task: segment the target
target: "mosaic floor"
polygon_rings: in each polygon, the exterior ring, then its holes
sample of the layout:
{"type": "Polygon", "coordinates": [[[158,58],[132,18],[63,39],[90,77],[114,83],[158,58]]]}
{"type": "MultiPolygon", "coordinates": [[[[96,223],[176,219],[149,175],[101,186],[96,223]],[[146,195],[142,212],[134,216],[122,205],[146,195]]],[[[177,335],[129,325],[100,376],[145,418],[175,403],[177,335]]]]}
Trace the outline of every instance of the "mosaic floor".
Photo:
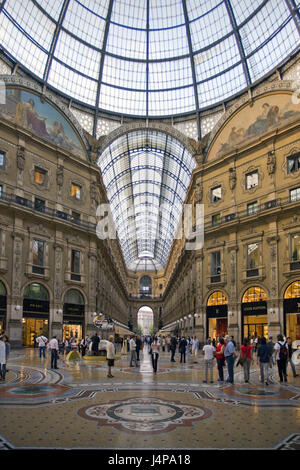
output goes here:
{"type": "Polygon", "coordinates": [[[1,429],[0,434],[0,449],[152,449],[300,449],[300,375],[294,378],[289,365],[287,386],[279,384],[277,368],[271,368],[271,384],[267,386],[260,383],[256,364],[252,367],[250,383],[244,384],[242,368],[235,368],[235,385],[217,382],[217,368],[214,369],[214,383],[204,383],[204,365],[202,356],[196,365],[189,356],[186,364],[179,364],[178,353],[175,363],[170,363],[170,354],[162,353],[159,360],[158,373],[153,375],[149,354],[146,349],[141,354],[140,367],[129,367],[129,358],[123,355],[113,369],[114,378],[108,380],[106,363],[96,363],[82,360],[69,362],[61,355],[58,364],[59,370],[51,370],[49,357],[39,359],[38,350],[26,349],[10,353],[6,382],[0,382],[1,429]]]}

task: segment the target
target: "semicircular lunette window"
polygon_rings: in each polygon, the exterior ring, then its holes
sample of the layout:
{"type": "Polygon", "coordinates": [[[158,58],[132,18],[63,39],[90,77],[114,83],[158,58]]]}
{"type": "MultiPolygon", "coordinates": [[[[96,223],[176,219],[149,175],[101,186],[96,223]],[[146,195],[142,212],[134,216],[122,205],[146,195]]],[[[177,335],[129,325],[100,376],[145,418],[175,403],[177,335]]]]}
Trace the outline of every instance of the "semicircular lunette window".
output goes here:
{"type": "Polygon", "coordinates": [[[192,172],[196,165],[195,160],[182,144],[172,137],[161,132],[149,130],[131,131],[118,138],[109,145],[99,157],[98,162],[106,189],[113,217],[127,268],[136,271],[159,271],[165,267],[173,240],[177,230],[187,189],[191,179],[192,172]]]}
{"type": "Polygon", "coordinates": [[[273,70],[299,49],[299,1],[288,0],[104,0],[5,0],[0,3],[0,46],[14,61],[49,87],[62,93],[76,102],[83,103],[96,110],[112,112],[121,115],[159,117],[192,113],[218,104],[241,92],[273,70]]]}

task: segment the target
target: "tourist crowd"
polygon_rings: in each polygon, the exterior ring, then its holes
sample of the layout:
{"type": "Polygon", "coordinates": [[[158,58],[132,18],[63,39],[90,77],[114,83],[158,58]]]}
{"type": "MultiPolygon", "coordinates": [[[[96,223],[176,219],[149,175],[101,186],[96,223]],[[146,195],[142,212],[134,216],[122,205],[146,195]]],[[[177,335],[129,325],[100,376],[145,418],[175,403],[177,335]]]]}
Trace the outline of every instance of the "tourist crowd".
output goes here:
{"type": "MultiPolygon", "coordinates": [[[[108,377],[113,378],[112,372],[117,351],[129,354],[129,366],[138,368],[140,363],[140,353],[144,350],[150,354],[154,373],[157,374],[159,357],[161,352],[170,354],[170,362],[176,362],[176,352],[180,354],[180,363],[187,363],[187,357],[191,358],[193,363],[198,363],[200,352],[204,357],[204,383],[213,383],[213,372],[216,365],[218,373],[218,381],[234,384],[235,367],[242,366],[245,383],[249,383],[251,368],[255,363],[259,367],[261,383],[268,385],[270,381],[270,369],[277,365],[280,382],[287,382],[287,368],[289,363],[294,377],[298,376],[293,359],[292,339],[279,334],[274,344],[272,336],[267,341],[265,337],[244,338],[242,345],[238,348],[233,336],[226,335],[217,337],[217,339],[208,338],[205,345],[200,347],[200,342],[196,336],[189,337],[170,335],[147,336],[133,335],[115,341],[113,335],[108,336],[108,340],[102,341],[97,331],[93,336],[79,339],[76,335],[59,342],[54,334],[50,341],[44,334],[34,338],[35,344],[39,349],[39,356],[45,358],[47,349],[50,354],[50,359],[51,368],[58,369],[57,362],[59,355],[73,351],[78,351],[82,357],[89,355],[96,356],[100,355],[106,357],[108,368],[108,377]],[[227,378],[223,377],[227,370],[227,378]]],[[[3,333],[0,337],[0,379],[5,380],[7,370],[6,366],[10,350],[9,338],[3,333]]]]}

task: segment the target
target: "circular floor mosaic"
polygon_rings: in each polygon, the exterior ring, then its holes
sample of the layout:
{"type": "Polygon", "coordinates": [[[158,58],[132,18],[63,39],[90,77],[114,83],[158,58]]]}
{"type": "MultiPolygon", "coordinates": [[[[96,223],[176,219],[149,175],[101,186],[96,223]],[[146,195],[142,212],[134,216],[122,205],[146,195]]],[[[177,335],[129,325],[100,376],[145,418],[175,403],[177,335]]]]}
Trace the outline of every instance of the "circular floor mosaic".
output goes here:
{"type": "Polygon", "coordinates": [[[105,426],[113,426],[122,431],[159,433],[173,430],[178,426],[191,426],[193,421],[203,420],[209,418],[212,414],[211,410],[197,405],[189,405],[174,401],[167,401],[155,398],[133,398],[128,400],[112,401],[108,403],[94,405],[82,408],[78,412],[79,416],[86,419],[96,421],[98,425],[105,426]]]}

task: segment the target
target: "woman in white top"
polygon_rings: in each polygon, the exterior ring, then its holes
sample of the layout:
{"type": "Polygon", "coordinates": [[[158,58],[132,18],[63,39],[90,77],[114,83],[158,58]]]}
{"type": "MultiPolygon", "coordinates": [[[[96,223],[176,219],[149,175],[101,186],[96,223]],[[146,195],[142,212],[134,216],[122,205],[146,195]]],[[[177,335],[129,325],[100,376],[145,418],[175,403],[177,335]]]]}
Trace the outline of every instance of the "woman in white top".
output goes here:
{"type": "Polygon", "coordinates": [[[150,349],[150,353],[151,353],[153,369],[155,374],[157,373],[157,366],[159,354],[160,348],[160,346],[158,342],[158,338],[156,337],[155,336],[154,342],[151,344],[150,349]]]}
{"type": "Polygon", "coordinates": [[[113,343],[114,337],[115,336],[110,335],[108,339],[108,342],[106,346],[107,353],[108,369],[108,373],[107,377],[111,378],[115,377],[111,374],[111,367],[115,366],[114,365],[115,351],[115,347],[113,343]]]}

